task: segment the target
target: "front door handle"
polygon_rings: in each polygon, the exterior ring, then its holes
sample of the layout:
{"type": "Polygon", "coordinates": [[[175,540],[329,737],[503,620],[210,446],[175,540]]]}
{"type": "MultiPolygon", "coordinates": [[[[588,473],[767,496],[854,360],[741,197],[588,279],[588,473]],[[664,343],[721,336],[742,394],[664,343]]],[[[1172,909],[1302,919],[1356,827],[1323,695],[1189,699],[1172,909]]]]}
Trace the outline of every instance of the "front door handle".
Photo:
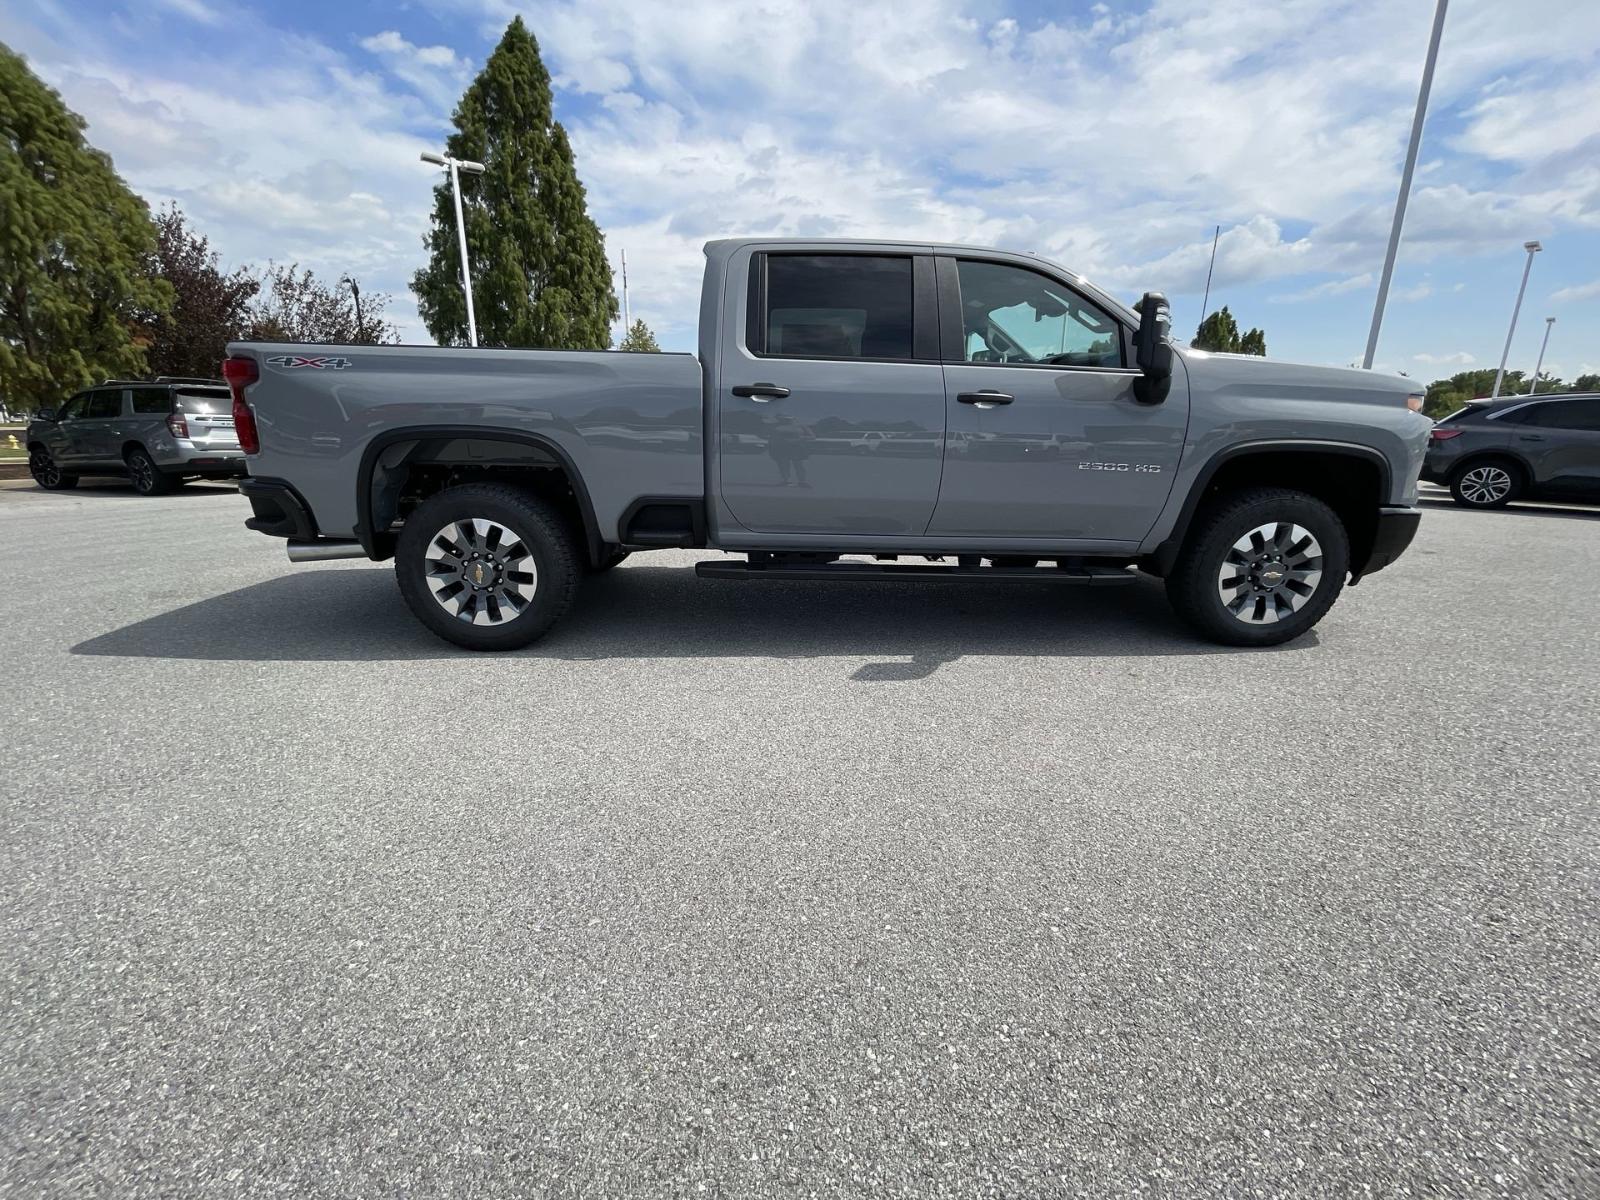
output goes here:
{"type": "Polygon", "coordinates": [[[732,394],[737,397],[753,399],[761,403],[766,403],[773,399],[787,398],[790,394],[790,389],[767,382],[758,382],[750,385],[736,385],[731,388],[732,394]]]}
{"type": "Polygon", "coordinates": [[[1535,442],[1545,440],[1543,435],[1520,434],[1518,440],[1525,441],[1535,442]]]}
{"type": "Polygon", "coordinates": [[[998,405],[1011,404],[1014,399],[1013,395],[988,389],[975,392],[964,392],[957,395],[958,403],[969,404],[982,408],[990,408],[998,405]]]}

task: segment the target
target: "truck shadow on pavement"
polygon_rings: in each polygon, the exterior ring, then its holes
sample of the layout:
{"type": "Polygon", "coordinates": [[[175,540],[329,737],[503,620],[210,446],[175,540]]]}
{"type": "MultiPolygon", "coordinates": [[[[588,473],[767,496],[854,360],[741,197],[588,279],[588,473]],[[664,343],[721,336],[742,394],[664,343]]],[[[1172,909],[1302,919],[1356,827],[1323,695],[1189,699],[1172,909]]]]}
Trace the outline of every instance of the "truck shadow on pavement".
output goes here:
{"type": "MultiPolygon", "coordinates": [[[[631,564],[585,582],[570,615],[542,640],[511,656],[569,661],[664,658],[739,657],[771,658],[864,657],[897,660],[866,663],[851,676],[862,683],[919,680],[963,656],[1155,656],[1235,653],[1200,640],[1172,617],[1159,582],[1145,579],[1129,586],[1084,588],[1047,584],[999,584],[959,581],[929,584],[722,581],[696,578],[691,568],[631,564]]],[[[396,661],[474,656],[438,640],[419,625],[403,604],[388,569],[320,569],[287,575],[154,616],[81,643],[70,652],[80,655],[227,661],[396,661]]],[[[1316,646],[1316,631],[1278,650],[1291,652],[1316,646]]]]}

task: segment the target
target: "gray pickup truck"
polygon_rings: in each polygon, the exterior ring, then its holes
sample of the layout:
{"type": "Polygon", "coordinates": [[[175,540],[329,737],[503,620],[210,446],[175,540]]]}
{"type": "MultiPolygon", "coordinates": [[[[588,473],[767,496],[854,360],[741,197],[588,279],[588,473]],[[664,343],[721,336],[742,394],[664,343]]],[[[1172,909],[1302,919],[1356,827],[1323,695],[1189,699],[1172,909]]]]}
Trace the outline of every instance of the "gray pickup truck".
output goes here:
{"type": "Polygon", "coordinates": [[[541,635],[573,604],[583,574],[611,568],[630,552],[669,547],[713,548],[744,557],[699,561],[698,574],[726,579],[934,580],[960,578],[1107,586],[1159,575],[1178,614],[1205,637],[1236,646],[1281,644],[1315,625],[1345,585],[1394,561],[1417,527],[1416,485],[1431,430],[1413,382],[1384,374],[1203,353],[1170,344],[1166,300],[1151,292],[1132,310],[1074,274],[1034,256],[966,247],[887,242],[733,239],[707,245],[697,355],[234,343],[224,370],[251,476],[240,485],[254,509],[248,527],[287,539],[289,559],[394,558],[400,591],[415,615],[439,636],[474,650],[519,648],[541,635]]]}

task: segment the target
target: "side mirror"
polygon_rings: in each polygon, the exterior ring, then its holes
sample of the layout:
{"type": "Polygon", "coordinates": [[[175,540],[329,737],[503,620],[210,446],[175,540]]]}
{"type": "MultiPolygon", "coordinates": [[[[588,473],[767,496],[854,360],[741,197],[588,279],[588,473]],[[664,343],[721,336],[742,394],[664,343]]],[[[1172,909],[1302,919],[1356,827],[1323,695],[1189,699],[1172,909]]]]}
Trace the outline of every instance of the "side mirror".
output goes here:
{"type": "Polygon", "coordinates": [[[1136,364],[1143,375],[1134,384],[1136,398],[1143,404],[1157,404],[1164,401],[1170,391],[1172,371],[1172,350],[1170,340],[1170,309],[1164,294],[1151,292],[1145,294],[1139,302],[1140,324],[1135,336],[1136,364]]]}
{"type": "Polygon", "coordinates": [[[35,419],[46,422],[53,423],[57,421],[56,409],[41,409],[36,411],[35,415],[35,419]]]}

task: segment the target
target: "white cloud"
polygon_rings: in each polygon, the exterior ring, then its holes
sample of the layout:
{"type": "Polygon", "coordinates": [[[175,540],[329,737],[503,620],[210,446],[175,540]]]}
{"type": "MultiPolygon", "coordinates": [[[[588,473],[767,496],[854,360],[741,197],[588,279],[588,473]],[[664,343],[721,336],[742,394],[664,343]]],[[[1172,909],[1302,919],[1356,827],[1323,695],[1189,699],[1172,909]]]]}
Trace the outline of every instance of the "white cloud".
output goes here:
{"type": "Polygon", "coordinates": [[[1476,362],[1476,358],[1465,350],[1451,353],[1439,354],[1425,353],[1417,353],[1412,356],[1414,361],[1432,365],[1452,365],[1469,366],[1476,362]]]}
{"type": "Polygon", "coordinates": [[[1551,294],[1550,301],[1557,303],[1563,303],[1593,299],[1600,296],[1600,278],[1586,283],[1562,288],[1551,294]]]}
{"type": "Polygon", "coordinates": [[[1358,275],[1323,282],[1295,293],[1273,296],[1272,301],[1279,303],[1291,303],[1319,299],[1374,287],[1374,276],[1369,272],[1364,272],[1358,275]]]}
{"type": "Polygon", "coordinates": [[[383,61],[390,72],[443,114],[447,114],[454,106],[470,77],[470,65],[449,47],[441,45],[425,46],[414,45],[396,31],[386,30],[359,40],[360,47],[383,61]]]}

